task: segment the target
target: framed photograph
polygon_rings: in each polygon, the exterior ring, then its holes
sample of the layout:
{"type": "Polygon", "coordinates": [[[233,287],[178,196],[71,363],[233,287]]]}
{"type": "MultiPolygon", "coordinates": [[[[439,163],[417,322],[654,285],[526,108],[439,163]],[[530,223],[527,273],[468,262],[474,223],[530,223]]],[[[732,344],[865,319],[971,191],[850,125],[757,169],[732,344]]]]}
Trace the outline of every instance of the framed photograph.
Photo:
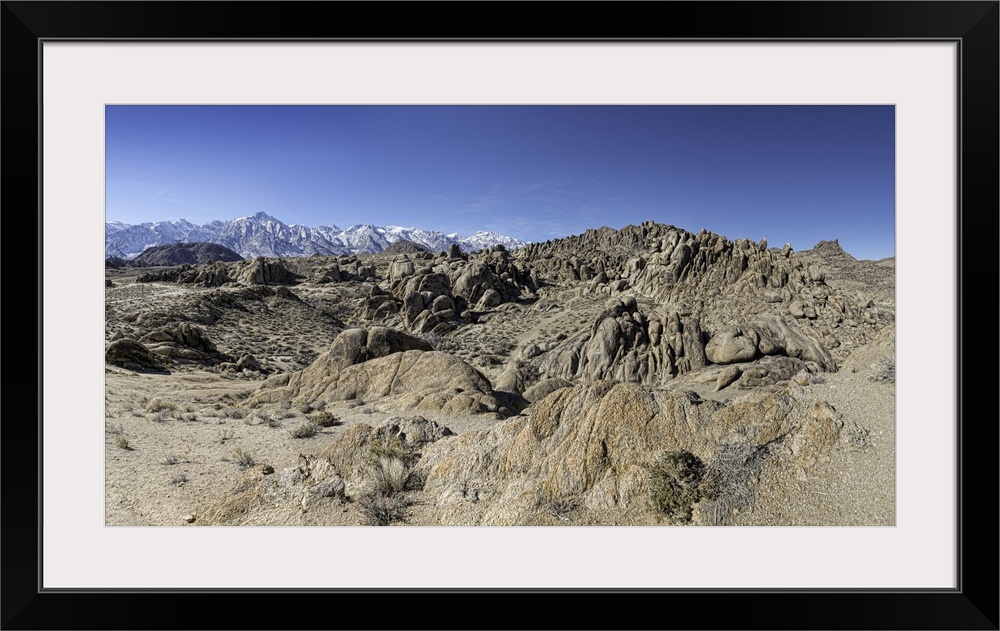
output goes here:
{"type": "MultiPolygon", "coordinates": [[[[639,627],[669,606],[697,609],[661,625],[693,628],[997,628],[997,423],[964,420],[980,392],[994,392],[982,369],[966,364],[968,340],[978,340],[984,294],[996,300],[999,2],[815,3],[662,3],[578,7],[584,19],[600,21],[605,36],[537,36],[514,29],[472,38],[343,33],[334,3],[3,3],[4,197],[11,259],[21,242],[37,238],[37,340],[9,335],[8,356],[38,357],[37,405],[22,406],[8,393],[4,430],[3,628],[187,628],[185,606],[209,598],[218,616],[194,625],[225,628],[297,628],[330,604],[375,603],[377,599],[551,597],[553,605],[577,601],[551,621],[532,626],[639,627]],[[872,337],[891,321],[887,358],[872,356],[854,371],[881,370],[882,378],[824,384],[843,388],[882,387],[895,422],[884,428],[850,407],[860,391],[828,392],[842,412],[828,411],[817,400],[808,441],[803,431],[786,447],[793,482],[829,512],[812,519],[791,516],[736,522],[748,492],[720,473],[727,453],[689,447],[660,462],[670,497],[661,497],[662,522],[593,520],[566,526],[582,503],[596,506],[596,490],[576,503],[536,501],[508,526],[484,519],[481,508],[453,509],[455,524],[379,528],[309,523],[310,498],[303,495],[294,525],[260,514],[257,522],[230,494],[215,528],[189,527],[209,513],[160,520],[172,489],[198,484],[196,468],[140,498],[129,483],[185,459],[159,439],[157,457],[117,458],[129,453],[130,412],[149,427],[160,412],[177,426],[206,413],[215,423],[205,449],[215,466],[287,477],[294,463],[255,466],[248,443],[233,445],[232,427],[264,437],[278,430],[293,451],[327,427],[318,420],[324,410],[291,398],[258,424],[159,399],[144,379],[105,361],[109,317],[130,333],[126,320],[156,316],[139,309],[130,315],[104,303],[108,231],[157,218],[113,216],[112,208],[154,198],[153,213],[171,206],[175,190],[128,192],[142,187],[137,161],[189,160],[188,168],[230,179],[222,186],[238,197],[240,174],[213,167],[212,135],[232,120],[307,138],[337,108],[376,121],[352,152],[361,161],[365,144],[396,142],[408,123],[381,117],[386,110],[454,120],[466,112],[515,111],[533,121],[525,133],[544,138],[537,112],[577,119],[579,138],[599,144],[589,112],[599,111],[612,133],[643,128],[635,119],[673,107],[694,139],[712,126],[718,144],[685,145],[687,163],[715,164],[720,181],[726,161],[785,165],[788,191],[797,190],[795,166],[748,145],[765,141],[806,160],[829,140],[821,176],[843,174],[846,191],[827,185],[831,199],[782,210],[767,229],[797,239],[839,204],[853,208],[836,219],[858,237],[832,235],[804,257],[842,246],[880,264],[891,294],[891,311],[875,291],[837,324],[864,328],[870,318],[872,337]],[[889,431],[885,478],[869,482],[880,510],[861,519],[848,513],[853,489],[807,485],[826,421],[861,449],[889,431]],[[881,194],[895,210],[881,238],[863,208],[881,194]],[[634,613],[578,605],[596,597],[634,599],[634,613]],[[98,254],[97,226],[105,224],[105,250],[98,254]],[[143,143],[177,152],[154,157],[143,143]],[[677,491],[696,479],[691,498],[677,491]]],[[[698,255],[780,259],[783,244],[713,226],[708,211],[691,213],[682,228],[662,228],[599,193],[592,174],[572,186],[580,200],[552,233],[518,232],[531,220],[504,206],[499,192],[487,204],[496,214],[480,229],[475,222],[426,227],[388,241],[431,239],[430,232],[455,241],[450,254],[435,239],[426,260],[457,270],[467,246],[457,232],[495,234],[538,244],[589,229],[665,231],[621,286],[641,287],[644,267],[685,276],[684,238],[698,255]]],[[[680,379],[696,362],[692,347],[719,365],[737,364],[719,348],[754,338],[753,350],[798,368],[737,368],[673,391],[694,410],[730,404],[715,394],[739,380],[822,388],[824,354],[784,339],[782,353],[761,350],[763,324],[723,327],[705,310],[705,331],[669,348],[669,362],[632,350],[642,363],[632,372],[625,366],[627,351],[601,369],[640,385],[656,370],[680,379]]],[[[251,388],[269,372],[300,371],[314,359],[279,350],[260,364],[253,358],[146,336],[164,357],[199,353],[221,377],[251,388]]],[[[442,296],[459,303],[408,313],[409,294],[386,298],[370,310],[405,323],[408,333],[425,340],[447,319],[501,318],[483,292],[442,296]]],[[[642,328],[684,336],[697,326],[698,305],[649,329],[657,297],[631,307],[624,297],[614,315],[642,328]]],[[[811,302],[781,294],[792,282],[770,267],[750,290],[781,304],[789,319],[813,319],[811,302]]],[[[639,186],[658,175],[623,157],[604,166],[609,181],[639,186]],[[638,175],[616,181],[615,164],[638,175]]],[[[311,236],[311,248],[350,244],[345,233],[328,230],[311,236]]],[[[595,270],[585,272],[592,295],[613,301],[614,273],[602,290],[595,270]]],[[[493,274],[524,292],[535,280],[506,268],[493,274]]],[[[491,624],[514,627],[524,623],[516,609],[501,607],[491,624]]],[[[348,223],[385,226],[408,218],[361,217],[348,223]]],[[[423,159],[451,165],[444,140],[423,159]]],[[[348,418],[344,433],[355,428],[346,410],[330,403],[332,424],[348,418]]],[[[410,619],[370,619],[370,626],[421,626],[410,619]]],[[[521,355],[557,357],[573,341],[521,355]]],[[[349,272],[364,281],[368,259],[357,255],[349,272]]],[[[466,200],[467,216],[482,222],[487,207],[466,200]]],[[[705,175],[705,187],[749,186],[751,182],[715,181],[705,175]]],[[[434,628],[476,627],[466,621],[434,621],[434,628]]],[[[586,371],[548,362],[550,388],[559,370],[586,371]]],[[[8,299],[26,274],[8,274],[8,299]]],[[[280,301],[282,290],[268,286],[261,301],[280,301]]],[[[627,475],[614,480],[615,494],[632,488],[627,475]]],[[[309,165],[284,153],[304,180],[309,165]]],[[[416,411],[433,397],[406,394],[416,411]]],[[[572,128],[549,124],[570,146],[572,128]]],[[[382,412],[362,401],[352,415],[382,412]]],[[[344,506],[345,520],[364,514],[356,505],[344,506]]],[[[739,226],[764,219],[762,206],[739,226]]],[[[484,127],[503,152],[496,125],[484,127]]],[[[124,258],[139,252],[121,240],[124,258]]]]}

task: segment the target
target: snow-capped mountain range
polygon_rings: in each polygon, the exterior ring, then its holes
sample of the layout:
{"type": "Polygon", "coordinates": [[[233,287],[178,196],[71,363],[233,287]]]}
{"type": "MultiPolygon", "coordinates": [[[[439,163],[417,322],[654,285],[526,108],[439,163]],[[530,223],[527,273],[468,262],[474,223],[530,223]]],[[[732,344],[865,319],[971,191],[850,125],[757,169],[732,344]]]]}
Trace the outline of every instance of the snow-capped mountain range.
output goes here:
{"type": "Polygon", "coordinates": [[[445,251],[454,243],[467,253],[501,243],[510,250],[525,245],[524,241],[493,232],[481,231],[467,237],[416,228],[362,224],[343,229],[331,224],[313,228],[299,224],[287,225],[262,211],[249,216],[227,221],[215,220],[199,227],[185,220],[153,222],[131,225],[120,222],[106,223],[106,257],[114,256],[128,259],[136,256],[148,247],[173,243],[211,242],[230,248],[245,258],[260,257],[297,257],[315,254],[334,255],[381,252],[393,242],[404,239],[423,245],[431,251],[445,251]]]}

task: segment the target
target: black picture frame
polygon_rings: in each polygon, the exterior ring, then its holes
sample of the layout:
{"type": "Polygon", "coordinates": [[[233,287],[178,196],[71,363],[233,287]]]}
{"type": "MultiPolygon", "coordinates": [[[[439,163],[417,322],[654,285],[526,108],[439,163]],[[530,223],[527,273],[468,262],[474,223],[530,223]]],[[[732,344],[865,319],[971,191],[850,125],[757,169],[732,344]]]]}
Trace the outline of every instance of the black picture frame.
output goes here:
{"type": "Polygon", "coordinates": [[[4,629],[85,628],[554,628],[997,629],[1000,622],[998,571],[998,424],[979,411],[995,409],[995,399],[983,408],[975,402],[995,390],[994,371],[978,368],[985,336],[980,328],[997,323],[998,181],[998,87],[1000,76],[1000,2],[768,2],[564,3],[544,12],[539,4],[452,3],[434,7],[419,2],[393,6],[395,28],[385,26],[386,5],[332,3],[312,2],[2,2],[2,204],[8,258],[2,277],[8,306],[3,348],[7,363],[2,429],[2,625],[4,629]],[[40,41],[55,39],[281,39],[596,40],[937,40],[958,41],[960,53],[958,312],[959,565],[957,589],[849,591],[777,590],[342,590],[338,592],[244,591],[39,591],[40,462],[42,305],[40,148],[40,41]],[[479,601],[481,619],[466,619],[453,604],[457,598],[479,601]],[[36,358],[36,399],[20,394],[31,373],[31,358],[36,358]],[[37,262],[22,254],[38,244],[37,262]],[[450,22],[427,17],[447,12],[450,22]],[[574,12],[574,28],[564,12],[574,12]]]}

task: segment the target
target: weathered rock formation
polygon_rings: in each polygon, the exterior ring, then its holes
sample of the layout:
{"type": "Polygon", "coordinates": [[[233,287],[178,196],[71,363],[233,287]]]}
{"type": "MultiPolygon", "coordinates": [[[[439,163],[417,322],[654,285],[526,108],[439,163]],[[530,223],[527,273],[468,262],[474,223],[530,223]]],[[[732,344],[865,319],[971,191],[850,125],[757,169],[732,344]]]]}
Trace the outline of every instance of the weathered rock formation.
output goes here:
{"type": "Polygon", "coordinates": [[[188,322],[183,322],[175,326],[158,329],[150,332],[141,337],[139,341],[147,347],[150,352],[180,362],[188,361],[215,364],[223,362],[232,362],[234,358],[219,352],[215,345],[205,334],[201,328],[188,322]]]}
{"type": "Polygon", "coordinates": [[[743,326],[727,326],[715,332],[704,348],[708,360],[715,364],[728,364],[750,361],[758,357],[779,354],[815,363],[822,371],[836,371],[836,366],[832,357],[820,342],[791,328],[783,319],[772,314],[761,314],[751,324],[743,326]]]}
{"type": "Polygon", "coordinates": [[[784,459],[783,465],[809,465],[828,451],[839,435],[839,420],[819,404],[814,414],[803,408],[793,398],[775,391],[755,391],[727,405],[629,384],[588,383],[558,390],[541,401],[530,418],[517,417],[485,429],[439,440],[427,447],[415,470],[424,480],[424,491],[433,497],[442,524],[512,525],[530,523],[545,505],[579,506],[593,511],[650,512],[650,470],[664,453],[687,452],[706,464],[709,474],[726,464],[733,453],[743,454],[742,467],[708,476],[715,484],[696,495],[701,523],[726,523],[736,511],[752,510],[753,475],[774,459],[784,459]]]}
{"type": "Polygon", "coordinates": [[[508,252],[501,245],[483,251],[467,261],[465,256],[450,256],[432,260],[403,256],[389,263],[386,281],[383,286],[374,286],[359,315],[363,320],[401,326],[411,332],[427,335],[443,335],[474,319],[476,313],[487,311],[504,303],[517,300],[526,292],[535,290],[534,283],[529,274],[523,273],[513,262],[508,252]]]}
{"type": "Polygon", "coordinates": [[[105,356],[106,363],[116,365],[133,370],[154,369],[162,369],[166,363],[161,358],[153,354],[141,343],[132,339],[124,338],[113,341],[106,347],[105,356]]]}
{"type": "Polygon", "coordinates": [[[647,316],[640,311],[634,298],[626,296],[622,298],[611,298],[591,328],[569,338],[534,361],[543,375],[568,379],[597,380],[611,380],[635,383],[662,383],[681,373],[706,366],[706,360],[700,325],[696,319],[673,312],[668,315],[652,314],[647,316]]]}
{"type": "Polygon", "coordinates": [[[246,404],[250,406],[281,401],[312,404],[359,399],[365,401],[388,399],[395,405],[409,409],[458,414],[494,413],[508,416],[511,412],[498,398],[489,380],[468,364],[446,353],[426,350],[426,342],[383,328],[386,333],[367,334],[363,347],[361,343],[362,333],[346,332],[340,336],[331,349],[302,371],[271,377],[261,385],[246,404]],[[404,352],[389,352],[396,348],[418,347],[404,352]],[[367,358],[383,352],[387,355],[367,358]]]}
{"type": "MultiPolygon", "coordinates": [[[[878,330],[893,320],[893,309],[850,287],[827,285],[825,260],[837,265],[857,264],[834,243],[819,245],[819,252],[828,256],[797,257],[790,247],[769,249],[765,240],[755,243],[747,239],[733,240],[705,231],[695,234],[667,225],[648,222],[615,230],[606,227],[569,238],[527,245],[515,252],[515,260],[542,281],[563,284],[573,281],[589,281],[588,290],[616,295],[625,292],[653,300],[664,309],[692,314],[707,330],[729,325],[740,316],[752,316],[763,311],[796,319],[816,333],[828,349],[835,349],[844,341],[853,346],[869,342],[878,330]]],[[[881,283],[891,283],[891,272],[872,263],[865,267],[866,276],[879,276],[881,283]]]]}
{"type": "Polygon", "coordinates": [[[282,261],[269,260],[262,257],[258,257],[233,269],[233,276],[237,283],[248,285],[257,285],[261,284],[268,285],[276,284],[281,285],[294,283],[295,277],[286,267],[282,261]]]}

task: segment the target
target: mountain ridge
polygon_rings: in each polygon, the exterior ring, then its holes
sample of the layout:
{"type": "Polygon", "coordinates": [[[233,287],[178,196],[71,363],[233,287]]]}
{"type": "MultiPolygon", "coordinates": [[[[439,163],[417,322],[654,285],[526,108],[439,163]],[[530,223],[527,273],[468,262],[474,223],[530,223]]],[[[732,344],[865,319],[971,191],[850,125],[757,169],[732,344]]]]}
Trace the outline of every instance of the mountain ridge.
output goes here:
{"type": "Polygon", "coordinates": [[[458,233],[444,233],[415,227],[379,226],[372,224],[358,224],[342,229],[333,224],[311,227],[300,224],[287,224],[264,212],[259,211],[251,215],[230,220],[214,220],[199,226],[184,219],[130,224],[118,221],[105,223],[105,257],[134,258],[150,247],[178,243],[206,242],[224,246],[247,258],[259,256],[274,257],[303,257],[313,255],[341,255],[382,252],[394,242],[404,239],[421,245],[432,251],[444,251],[456,243],[462,251],[469,252],[500,244],[509,249],[521,248],[527,242],[495,232],[481,230],[464,238],[458,233]]]}

